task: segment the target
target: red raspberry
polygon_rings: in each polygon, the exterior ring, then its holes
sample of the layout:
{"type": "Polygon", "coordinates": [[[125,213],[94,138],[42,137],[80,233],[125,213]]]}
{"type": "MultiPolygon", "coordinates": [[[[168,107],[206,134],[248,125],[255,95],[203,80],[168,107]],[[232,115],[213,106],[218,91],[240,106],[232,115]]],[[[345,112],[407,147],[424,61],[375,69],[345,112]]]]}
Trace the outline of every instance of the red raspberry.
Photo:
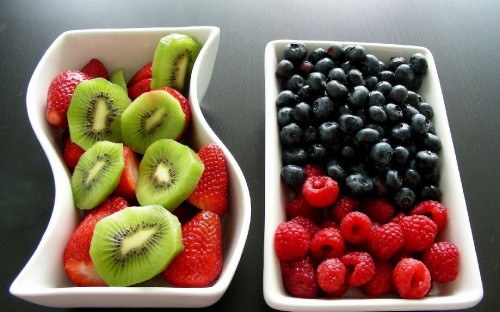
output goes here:
{"type": "Polygon", "coordinates": [[[307,230],[309,234],[311,239],[313,238],[317,231],[318,232],[320,230],[319,226],[309,219],[303,216],[297,216],[292,219],[291,222],[294,222],[301,225],[302,226],[307,230]]]}
{"type": "Polygon", "coordinates": [[[384,224],[388,222],[393,218],[395,211],[394,205],[385,198],[378,197],[370,198],[365,199],[360,202],[360,210],[362,211],[374,221],[379,223],[384,224]]]}
{"type": "Polygon", "coordinates": [[[395,253],[403,247],[404,243],[404,238],[402,230],[400,226],[395,223],[390,222],[373,229],[370,232],[367,239],[368,247],[372,255],[378,259],[383,260],[387,260],[392,257],[395,253]]]}
{"type": "Polygon", "coordinates": [[[428,249],[432,245],[437,234],[437,227],[435,223],[429,218],[423,215],[404,216],[399,223],[401,227],[405,241],[404,246],[407,250],[419,252],[428,249]]]}
{"type": "Polygon", "coordinates": [[[307,164],[303,167],[304,173],[305,171],[306,178],[313,176],[323,176],[325,175],[325,171],[322,166],[321,166],[317,164],[307,164]]]}
{"type": "Polygon", "coordinates": [[[345,282],[344,282],[337,291],[331,292],[324,292],[324,295],[329,298],[339,298],[343,296],[347,291],[349,287],[349,285],[345,282]]]}
{"type": "Polygon", "coordinates": [[[321,222],[320,227],[320,229],[331,227],[333,227],[337,229],[340,229],[339,225],[334,222],[333,220],[329,219],[325,219],[321,222]]]}
{"type": "Polygon", "coordinates": [[[392,273],[393,282],[400,297],[406,299],[418,299],[424,297],[428,292],[431,286],[431,279],[430,274],[426,266],[421,261],[411,258],[404,258],[397,264],[392,273]]]}
{"type": "Polygon", "coordinates": [[[361,286],[361,290],[366,296],[373,297],[377,297],[395,290],[394,284],[392,280],[392,274],[393,266],[390,262],[386,261],[375,261],[375,274],[371,280],[367,283],[361,286]]]}
{"type": "Polygon", "coordinates": [[[431,200],[427,200],[420,203],[414,206],[410,211],[409,215],[424,215],[428,217],[435,222],[437,228],[438,233],[443,229],[447,222],[447,209],[444,205],[439,202],[431,200]]]}
{"type": "Polygon", "coordinates": [[[455,280],[458,274],[458,267],[460,255],[457,246],[449,242],[436,242],[429,249],[425,251],[422,257],[422,261],[429,270],[432,280],[441,283],[449,282],[455,280]]]}
{"type": "Polygon", "coordinates": [[[335,222],[340,223],[343,218],[350,212],[354,211],[358,209],[359,201],[359,200],[353,198],[348,196],[342,196],[337,199],[337,200],[333,205],[331,211],[331,217],[335,222]]]}
{"type": "Polygon", "coordinates": [[[345,242],[340,232],[340,230],[333,227],[330,227],[319,230],[316,234],[311,241],[309,246],[309,250],[312,256],[316,259],[320,260],[328,258],[337,258],[344,254],[345,248],[345,242]]]}
{"type": "Polygon", "coordinates": [[[274,245],[278,259],[288,261],[293,261],[304,257],[308,251],[310,239],[308,231],[299,224],[290,221],[279,224],[275,232],[274,245]]]}
{"type": "Polygon", "coordinates": [[[350,252],[343,255],[340,259],[347,269],[347,273],[346,280],[348,285],[355,286],[360,286],[370,281],[373,277],[375,273],[375,265],[373,259],[368,252],[350,252]]]}
{"type": "Polygon", "coordinates": [[[323,218],[324,213],[322,209],[317,209],[308,204],[303,195],[300,192],[296,197],[291,200],[285,207],[285,213],[288,221],[297,216],[304,216],[311,220],[317,224],[320,224],[323,218]]]}
{"type": "Polygon", "coordinates": [[[320,263],[317,269],[317,282],[319,286],[323,291],[332,293],[337,291],[341,288],[344,283],[347,271],[345,265],[337,258],[331,258],[327,259],[320,263]]]}
{"type": "Polygon", "coordinates": [[[340,224],[340,229],[341,233],[346,241],[355,244],[359,244],[366,241],[371,228],[371,221],[369,217],[365,214],[358,211],[354,211],[346,215],[342,220],[340,224]]]}
{"type": "Polygon", "coordinates": [[[311,176],[305,180],[302,189],[302,193],[307,202],[312,206],[320,208],[324,208],[332,204],[337,198],[339,191],[339,187],[336,181],[331,178],[327,176],[311,176]]]}
{"type": "Polygon", "coordinates": [[[390,222],[396,223],[399,224],[399,223],[402,219],[402,218],[406,216],[407,215],[403,212],[398,212],[391,220],[390,222]]]}
{"type": "Polygon", "coordinates": [[[395,265],[404,258],[416,258],[415,253],[404,248],[402,248],[395,252],[389,260],[393,265],[395,265]]]}
{"type": "Polygon", "coordinates": [[[283,283],[286,290],[291,296],[305,298],[312,298],[317,296],[319,291],[316,279],[316,272],[311,260],[310,257],[307,256],[299,260],[290,262],[280,261],[280,265],[283,283]]]}

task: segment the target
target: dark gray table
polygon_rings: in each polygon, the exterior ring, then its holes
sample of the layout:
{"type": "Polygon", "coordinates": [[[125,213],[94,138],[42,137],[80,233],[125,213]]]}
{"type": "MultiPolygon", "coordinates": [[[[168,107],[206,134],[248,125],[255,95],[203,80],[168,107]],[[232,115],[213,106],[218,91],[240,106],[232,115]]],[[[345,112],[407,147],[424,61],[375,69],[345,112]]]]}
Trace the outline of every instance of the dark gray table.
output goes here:
{"type": "Polygon", "coordinates": [[[237,159],[246,177],[252,197],[252,222],[243,256],[229,289],[219,302],[207,311],[269,311],[262,296],[262,255],[264,216],[264,78],[264,49],[267,42],[276,39],[301,39],[375,42],[426,46],[432,51],[437,65],[456,152],[483,279],[484,295],[482,302],[469,311],[495,311],[500,305],[500,297],[495,293],[500,279],[499,241],[500,233],[495,221],[498,217],[500,165],[497,160],[499,151],[500,47],[500,2],[496,0],[472,1],[404,1],[390,0],[372,1],[326,0],[304,1],[277,0],[229,1],[216,0],[206,1],[183,0],[177,1],[58,1],[0,1],[0,145],[2,149],[0,201],[1,290],[0,311],[47,311],[52,310],[25,302],[10,295],[7,289],[35,249],[49,220],[54,197],[53,181],[49,165],[30,127],[25,110],[25,97],[27,85],[34,68],[46,49],[59,34],[70,29],[210,25],[221,27],[219,52],[204,107],[205,117],[237,159]]]}

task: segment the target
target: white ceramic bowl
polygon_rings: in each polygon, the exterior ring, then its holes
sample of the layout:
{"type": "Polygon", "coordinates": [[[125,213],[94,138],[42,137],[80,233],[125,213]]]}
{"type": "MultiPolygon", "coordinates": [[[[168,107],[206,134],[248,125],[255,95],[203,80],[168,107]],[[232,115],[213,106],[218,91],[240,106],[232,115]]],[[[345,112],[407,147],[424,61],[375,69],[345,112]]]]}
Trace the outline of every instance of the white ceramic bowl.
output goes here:
{"type": "MultiPolygon", "coordinates": [[[[428,72],[418,93],[422,95],[426,101],[432,105],[435,114],[434,121],[437,133],[441,140],[443,147],[440,155],[442,160],[441,179],[442,201],[449,209],[449,222],[441,235],[439,240],[447,240],[456,244],[460,250],[461,256],[459,268],[460,272],[456,280],[450,283],[442,285],[435,284],[427,297],[417,300],[402,300],[395,295],[378,298],[368,298],[358,291],[352,289],[340,299],[304,299],[291,297],[284,289],[278,260],[275,255],[273,242],[275,229],[279,223],[285,221],[284,207],[287,199],[287,192],[280,179],[281,161],[281,154],[276,117],[277,110],[275,103],[280,87],[275,75],[276,64],[283,58],[283,48],[289,42],[295,40],[279,40],[268,43],[265,52],[265,80],[266,128],[265,183],[266,187],[265,202],[264,275],[264,297],[269,306],[279,310],[298,311],[367,311],[437,310],[466,308],[475,305],[482,299],[483,293],[482,284],[472,235],[458,168],[441,89],[435,63],[431,52],[423,47],[365,43],[339,42],[344,45],[351,44],[359,44],[382,61],[387,62],[391,57],[402,56],[408,60],[413,53],[420,52],[428,59],[428,72]]],[[[332,41],[303,41],[311,52],[316,47],[327,48],[332,41]]]]}
{"type": "Polygon", "coordinates": [[[203,116],[199,104],[202,100],[209,85],[217,53],[220,35],[220,30],[215,27],[187,27],[179,28],[117,29],[83,30],[69,31],[62,34],[53,42],[40,61],[33,74],[27,90],[27,112],[33,129],[50,163],[52,169],[55,186],[54,208],[50,221],[38,247],[29,261],[10,287],[10,293],[31,302],[54,307],[204,307],[215,303],[225,292],[234,274],[242,253],[249,229],[251,210],[249,191],[244,177],[235,159],[209,126],[203,116]],[[64,70],[81,68],[91,58],[98,58],[105,64],[110,72],[124,66],[127,82],[135,72],[152,59],[155,48],[160,38],[172,32],[187,34],[197,39],[203,46],[192,72],[189,96],[193,118],[190,141],[195,149],[207,143],[217,143],[224,151],[228,167],[230,183],[230,208],[223,220],[224,258],[223,270],[219,278],[212,286],[204,288],[180,288],[170,287],[159,278],[136,287],[74,287],[66,276],[63,268],[62,255],[66,244],[79,219],[78,209],[74,207],[70,183],[70,175],[63,162],[61,152],[61,131],[50,126],[45,120],[46,98],[48,87],[53,77],[64,70]]]}

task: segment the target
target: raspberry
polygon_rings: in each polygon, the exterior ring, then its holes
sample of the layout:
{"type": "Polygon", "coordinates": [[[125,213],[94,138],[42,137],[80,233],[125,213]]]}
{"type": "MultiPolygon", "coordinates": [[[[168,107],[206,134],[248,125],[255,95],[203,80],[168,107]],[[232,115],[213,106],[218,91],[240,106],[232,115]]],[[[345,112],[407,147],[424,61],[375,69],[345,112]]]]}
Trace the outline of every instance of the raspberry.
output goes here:
{"type": "Polygon", "coordinates": [[[362,211],[374,221],[379,223],[384,224],[388,222],[393,218],[395,210],[394,206],[386,199],[379,197],[375,198],[369,198],[365,199],[360,202],[360,210],[362,211]]]}
{"type": "Polygon", "coordinates": [[[421,261],[411,258],[404,258],[396,265],[392,273],[393,282],[400,297],[406,299],[418,299],[424,297],[428,292],[431,286],[431,277],[428,269],[421,261]]]}
{"type": "Polygon", "coordinates": [[[406,216],[407,215],[403,212],[399,212],[391,219],[390,223],[391,222],[398,224],[399,224],[399,223],[402,219],[402,218],[406,216]]]}
{"type": "Polygon", "coordinates": [[[373,297],[377,297],[395,290],[394,284],[392,280],[392,273],[393,267],[391,263],[387,261],[375,261],[375,274],[371,280],[367,283],[361,286],[361,290],[366,296],[373,297]]]}
{"type": "Polygon", "coordinates": [[[309,232],[301,225],[290,221],[279,224],[275,232],[274,243],[276,254],[278,259],[288,261],[297,260],[304,257],[307,254],[310,240],[309,232]]]}
{"type": "Polygon", "coordinates": [[[409,215],[424,215],[428,217],[435,222],[437,228],[438,233],[443,229],[447,222],[447,209],[444,205],[439,202],[431,200],[427,200],[420,203],[414,206],[410,211],[409,215]]]}
{"type": "Polygon", "coordinates": [[[340,229],[339,225],[334,222],[333,220],[329,219],[325,219],[321,222],[320,227],[321,229],[331,227],[333,227],[337,229],[340,229]]]}
{"type": "Polygon", "coordinates": [[[407,250],[411,251],[415,251],[419,252],[428,249],[432,245],[437,234],[437,227],[435,223],[429,218],[423,215],[404,216],[399,223],[401,227],[405,241],[404,246],[407,250]]]}
{"type": "Polygon", "coordinates": [[[284,261],[280,261],[280,265],[283,283],[286,290],[291,296],[305,298],[312,298],[317,296],[319,291],[316,279],[316,273],[310,257],[307,256],[299,260],[290,262],[284,261]]]}
{"type": "Polygon", "coordinates": [[[425,251],[422,257],[422,261],[429,270],[432,280],[441,283],[449,282],[455,280],[458,274],[459,252],[457,246],[449,242],[436,242],[429,249],[425,251]]]}
{"type": "Polygon", "coordinates": [[[320,263],[317,269],[317,282],[319,286],[323,291],[332,293],[337,291],[341,288],[344,283],[346,275],[346,268],[344,264],[337,258],[331,258],[327,259],[320,263]]]}
{"type": "Polygon", "coordinates": [[[302,193],[307,202],[312,206],[320,208],[324,208],[332,204],[337,198],[339,191],[339,187],[336,181],[331,178],[327,176],[311,176],[305,180],[302,189],[302,193]]]}
{"type": "Polygon", "coordinates": [[[318,232],[320,230],[319,226],[309,219],[303,216],[296,216],[298,217],[294,217],[291,221],[292,222],[299,224],[305,228],[308,232],[310,236],[311,240],[313,238],[317,231],[318,232]]]}
{"type": "Polygon", "coordinates": [[[338,258],[344,253],[345,249],[345,242],[340,232],[340,230],[333,227],[329,227],[320,230],[316,234],[311,241],[309,247],[311,255],[316,259],[320,260],[328,258],[338,258]]]}
{"type": "Polygon", "coordinates": [[[375,273],[375,265],[373,259],[368,252],[350,252],[343,255],[340,259],[345,266],[346,266],[347,272],[346,280],[348,285],[355,286],[360,286],[370,281],[373,277],[375,273]]]}
{"type": "Polygon", "coordinates": [[[333,204],[330,214],[331,212],[331,217],[335,222],[340,223],[343,218],[350,212],[357,210],[359,204],[359,200],[353,198],[348,196],[342,196],[338,198],[338,200],[333,204]]]}
{"type": "Polygon", "coordinates": [[[373,229],[370,232],[367,239],[368,247],[373,256],[381,260],[387,260],[391,258],[395,253],[403,247],[404,243],[404,238],[402,230],[400,226],[395,223],[390,222],[373,229]]]}
{"type": "Polygon", "coordinates": [[[355,211],[346,215],[342,220],[340,224],[340,229],[341,233],[346,241],[355,244],[359,244],[366,241],[371,228],[371,222],[369,217],[365,214],[361,212],[355,211]]]}
{"type": "Polygon", "coordinates": [[[301,193],[299,193],[296,197],[291,200],[285,207],[285,213],[288,220],[290,220],[297,216],[304,216],[311,220],[317,224],[320,224],[323,218],[323,212],[321,209],[317,209],[309,205],[301,193]]]}
{"type": "Polygon", "coordinates": [[[322,166],[315,164],[311,164],[313,163],[309,164],[306,164],[303,169],[304,169],[304,172],[307,178],[313,176],[323,176],[325,175],[325,171],[322,166]]]}

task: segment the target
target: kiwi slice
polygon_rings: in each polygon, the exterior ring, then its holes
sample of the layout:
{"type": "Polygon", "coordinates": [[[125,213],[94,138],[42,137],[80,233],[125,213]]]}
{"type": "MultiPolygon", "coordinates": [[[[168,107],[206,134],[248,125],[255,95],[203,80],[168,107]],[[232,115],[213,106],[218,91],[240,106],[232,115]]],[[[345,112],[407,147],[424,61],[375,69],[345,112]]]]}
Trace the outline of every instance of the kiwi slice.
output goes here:
{"type": "Polygon", "coordinates": [[[121,87],[126,91],[128,90],[127,87],[125,80],[123,67],[117,70],[110,75],[109,81],[120,86],[121,87]]]}
{"type": "Polygon", "coordinates": [[[128,207],[102,219],[96,224],[92,238],[89,252],[97,272],[109,286],[130,286],[150,279],[164,270],[168,265],[183,249],[181,225],[177,217],[159,205],[150,205],[148,206],[136,206],[128,207]]]}
{"type": "Polygon", "coordinates": [[[129,106],[131,102],[126,91],[118,85],[110,82],[103,78],[96,78],[82,82],[76,87],[67,112],[70,136],[72,141],[87,151],[95,142],[100,141],[122,142],[121,127],[121,116],[124,110],[129,106]]]}
{"type": "Polygon", "coordinates": [[[152,66],[152,81],[151,85],[152,89],[163,87],[171,87],[181,92],[185,95],[187,94],[192,68],[195,61],[202,47],[195,39],[189,36],[181,34],[173,33],[161,38],[155,50],[152,66]]]}
{"type": "Polygon", "coordinates": [[[169,93],[163,90],[154,90],[142,94],[132,102],[130,106],[123,112],[121,120],[123,142],[133,150],[139,153],[144,154],[147,148],[154,142],[160,139],[176,139],[184,129],[185,120],[185,116],[179,101],[169,93]]]}
{"type": "Polygon", "coordinates": [[[76,206],[81,209],[91,209],[97,206],[109,196],[113,192],[117,185],[125,165],[123,153],[123,144],[106,141],[99,141],[82,154],[76,166],[71,178],[71,184],[74,201],[76,206]]]}
{"type": "Polygon", "coordinates": [[[171,211],[175,210],[192,192],[195,188],[204,170],[204,166],[201,160],[195,152],[189,147],[171,139],[163,139],[155,142],[149,146],[144,155],[139,166],[139,170],[138,179],[136,185],[136,193],[138,201],[142,205],[148,205],[155,204],[160,205],[171,211]]]}

